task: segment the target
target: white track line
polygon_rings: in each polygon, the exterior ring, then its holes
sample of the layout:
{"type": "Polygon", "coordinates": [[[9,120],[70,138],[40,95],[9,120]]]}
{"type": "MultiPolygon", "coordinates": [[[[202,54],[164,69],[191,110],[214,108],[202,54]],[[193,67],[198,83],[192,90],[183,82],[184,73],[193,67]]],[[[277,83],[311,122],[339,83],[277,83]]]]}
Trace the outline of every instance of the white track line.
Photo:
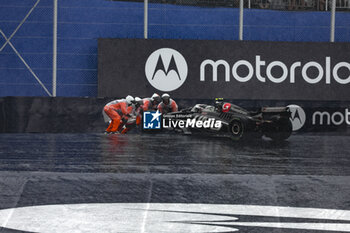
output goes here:
{"type": "Polygon", "coordinates": [[[150,208],[150,203],[152,194],[153,186],[153,182],[151,178],[150,179],[150,186],[148,195],[147,199],[147,203],[145,213],[144,215],[142,224],[141,229],[141,233],[145,233],[146,224],[149,210],[150,208]]]}

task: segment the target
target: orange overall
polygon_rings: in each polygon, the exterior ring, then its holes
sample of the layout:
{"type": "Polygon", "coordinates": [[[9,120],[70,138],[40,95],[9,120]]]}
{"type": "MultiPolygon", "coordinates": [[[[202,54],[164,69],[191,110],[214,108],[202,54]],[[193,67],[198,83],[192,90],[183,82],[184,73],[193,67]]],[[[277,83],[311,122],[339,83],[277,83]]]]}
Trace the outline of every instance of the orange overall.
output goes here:
{"type": "Polygon", "coordinates": [[[106,130],[108,132],[114,132],[118,131],[122,120],[127,120],[127,115],[131,113],[132,111],[132,106],[128,106],[127,101],[123,99],[121,100],[116,100],[111,102],[107,104],[104,108],[105,113],[111,118],[111,122],[106,130]]]}
{"type": "Polygon", "coordinates": [[[151,99],[152,98],[144,98],[143,101],[143,106],[142,104],[143,111],[156,111],[157,109],[157,104],[154,104],[151,99]]]}

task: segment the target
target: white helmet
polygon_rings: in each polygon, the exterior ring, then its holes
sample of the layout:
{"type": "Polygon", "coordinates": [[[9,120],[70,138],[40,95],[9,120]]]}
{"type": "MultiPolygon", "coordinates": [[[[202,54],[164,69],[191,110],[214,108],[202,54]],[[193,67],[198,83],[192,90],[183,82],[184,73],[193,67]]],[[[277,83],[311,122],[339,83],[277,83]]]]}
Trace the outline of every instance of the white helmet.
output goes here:
{"type": "Polygon", "coordinates": [[[154,93],[151,98],[151,100],[156,102],[159,103],[161,102],[161,97],[158,95],[160,94],[154,93]]]}
{"type": "Polygon", "coordinates": [[[170,98],[170,95],[166,93],[165,92],[162,96],[162,98],[170,98]]]}
{"type": "Polygon", "coordinates": [[[162,98],[163,103],[165,104],[169,104],[170,100],[170,95],[166,93],[164,93],[161,98],[162,98]]]}
{"type": "Polygon", "coordinates": [[[137,97],[135,97],[135,102],[141,105],[143,104],[143,100],[141,98],[137,97]]]}
{"type": "Polygon", "coordinates": [[[131,102],[134,102],[134,98],[130,95],[129,94],[126,98],[126,101],[129,105],[133,103],[131,102]]]}

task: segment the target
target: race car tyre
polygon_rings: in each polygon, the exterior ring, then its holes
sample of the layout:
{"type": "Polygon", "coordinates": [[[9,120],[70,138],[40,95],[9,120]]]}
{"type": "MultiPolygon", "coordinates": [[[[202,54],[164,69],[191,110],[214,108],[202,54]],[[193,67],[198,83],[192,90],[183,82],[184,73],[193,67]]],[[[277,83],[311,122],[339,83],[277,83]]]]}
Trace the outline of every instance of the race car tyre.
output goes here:
{"type": "Polygon", "coordinates": [[[236,119],[238,120],[233,120],[230,125],[229,129],[230,129],[231,136],[233,140],[238,140],[242,138],[244,131],[244,126],[243,124],[240,120],[236,119]]]}
{"type": "Polygon", "coordinates": [[[269,127],[269,129],[266,133],[265,131],[265,136],[269,137],[270,138],[275,141],[283,141],[289,138],[292,132],[292,124],[289,118],[281,117],[279,118],[277,117],[273,119],[272,127],[269,127]]]}

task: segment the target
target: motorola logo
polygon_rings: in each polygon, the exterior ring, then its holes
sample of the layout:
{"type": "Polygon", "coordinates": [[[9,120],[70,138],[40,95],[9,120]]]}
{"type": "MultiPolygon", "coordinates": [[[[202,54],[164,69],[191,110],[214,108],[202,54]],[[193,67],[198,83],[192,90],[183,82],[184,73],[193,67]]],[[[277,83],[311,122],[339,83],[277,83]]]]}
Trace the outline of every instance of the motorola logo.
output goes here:
{"type": "Polygon", "coordinates": [[[335,112],[331,113],[327,111],[315,111],[312,117],[312,124],[315,125],[334,125],[338,126],[343,124],[345,123],[348,125],[350,125],[350,111],[347,107],[344,111],[344,113],[340,112],[335,112]]]}
{"type": "Polygon", "coordinates": [[[187,63],[184,57],[177,51],[173,49],[169,48],[162,48],[153,52],[148,58],[145,65],[145,71],[146,77],[148,81],[152,86],[158,90],[163,91],[172,91],[177,89],[182,86],[185,81],[187,77],[188,72],[188,68],[187,63]]]}
{"type": "Polygon", "coordinates": [[[284,82],[295,83],[297,78],[303,79],[306,83],[313,84],[317,84],[322,82],[322,79],[326,84],[330,84],[333,82],[340,84],[345,85],[350,83],[350,76],[340,74],[340,70],[346,70],[350,71],[350,63],[346,62],[340,62],[335,64],[333,68],[331,67],[332,61],[331,57],[325,57],[325,65],[323,66],[319,63],[314,61],[310,61],[304,64],[300,61],[296,61],[289,66],[282,61],[273,61],[269,63],[259,55],[255,55],[255,62],[244,60],[239,60],[232,64],[232,70],[228,61],[222,59],[216,61],[209,59],[203,61],[200,66],[200,81],[205,81],[206,74],[210,69],[212,72],[212,81],[217,83],[218,77],[218,68],[222,67],[224,72],[225,82],[231,82],[231,74],[236,81],[241,82],[249,82],[254,76],[259,82],[266,83],[268,80],[274,83],[282,83],[284,82]],[[248,69],[248,73],[244,75],[238,73],[239,67],[244,67],[248,69]],[[313,77],[309,76],[308,72],[311,68],[317,70],[317,76],[313,77]],[[282,70],[282,74],[279,77],[273,74],[272,70],[278,68],[282,70]],[[262,71],[266,66],[266,77],[262,71]],[[206,67],[212,67],[207,70],[206,67]]]}
{"type": "Polygon", "coordinates": [[[286,107],[288,107],[291,113],[290,119],[291,123],[292,121],[293,131],[296,131],[302,128],[304,125],[306,121],[306,116],[305,112],[300,106],[296,105],[289,105],[286,107]]]}

